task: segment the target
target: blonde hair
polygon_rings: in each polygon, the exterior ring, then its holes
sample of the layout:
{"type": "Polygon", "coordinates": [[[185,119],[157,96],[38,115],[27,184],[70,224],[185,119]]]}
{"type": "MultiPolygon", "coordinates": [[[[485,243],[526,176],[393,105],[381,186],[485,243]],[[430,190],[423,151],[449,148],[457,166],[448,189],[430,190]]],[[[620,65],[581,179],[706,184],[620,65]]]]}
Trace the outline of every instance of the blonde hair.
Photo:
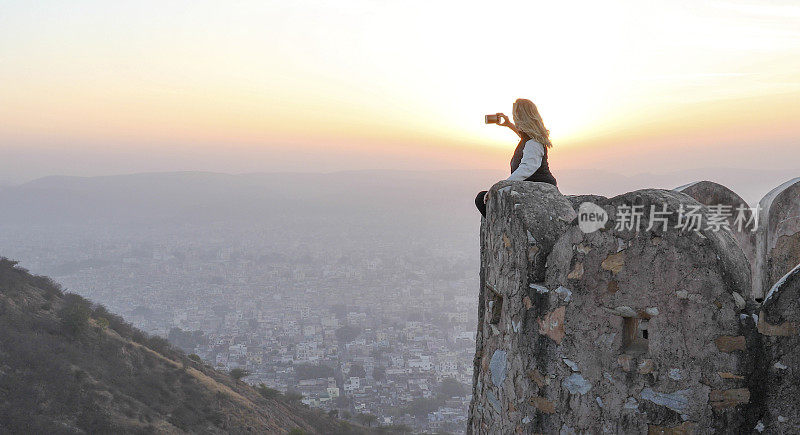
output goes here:
{"type": "Polygon", "coordinates": [[[549,148],[552,144],[549,139],[549,131],[545,127],[538,109],[534,103],[527,99],[517,99],[513,106],[513,114],[514,122],[518,129],[526,134],[532,139],[549,148]]]}

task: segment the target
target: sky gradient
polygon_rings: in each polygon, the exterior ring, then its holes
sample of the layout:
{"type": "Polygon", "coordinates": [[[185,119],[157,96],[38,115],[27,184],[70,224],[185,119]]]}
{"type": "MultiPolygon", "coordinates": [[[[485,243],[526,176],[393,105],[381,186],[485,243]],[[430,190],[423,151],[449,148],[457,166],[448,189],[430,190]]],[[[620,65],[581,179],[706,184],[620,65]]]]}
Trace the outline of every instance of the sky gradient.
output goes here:
{"type": "Polygon", "coordinates": [[[302,1],[36,2],[8,1],[0,3],[0,182],[19,182],[46,175],[97,175],[151,171],[200,170],[228,172],[327,171],[358,169],[410,169],[505,168],[516,140],[508,130],[482,124],[484,113],[510,112],[514,98],[529,98],[538,104],[554,143],[552,169],[598,168],[623,174],[709,167],[790,169],[800,167],[800,7],[795,1],[712,1],[506,2],[502,3],[355,1],[332,2],[302,1]]]}

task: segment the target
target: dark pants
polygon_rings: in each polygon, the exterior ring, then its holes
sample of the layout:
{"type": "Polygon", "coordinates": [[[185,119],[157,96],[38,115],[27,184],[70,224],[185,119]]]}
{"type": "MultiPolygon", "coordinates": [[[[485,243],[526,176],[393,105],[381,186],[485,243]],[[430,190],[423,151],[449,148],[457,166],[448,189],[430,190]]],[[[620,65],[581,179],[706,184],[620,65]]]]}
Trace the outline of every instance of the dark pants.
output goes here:
{"type": "Polygon", "coordinates": [[[477,195],[475,199],[475,204],[477,208],[485,218],[486,215],[486,205],[484,201],[485,196],[487,193],[487,191],[482,191],[477,194],[477,195]]]}

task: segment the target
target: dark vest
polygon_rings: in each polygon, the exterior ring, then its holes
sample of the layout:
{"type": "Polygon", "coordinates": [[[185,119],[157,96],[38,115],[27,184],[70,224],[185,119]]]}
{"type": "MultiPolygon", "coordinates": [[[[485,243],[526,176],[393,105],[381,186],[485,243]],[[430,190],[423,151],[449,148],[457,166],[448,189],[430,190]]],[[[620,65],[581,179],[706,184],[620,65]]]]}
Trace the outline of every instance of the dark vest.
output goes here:
{"type": "MultiPolygon", "coordinates": [[[[550,171],[548,161],[548,147],[543,144],[544,152],[541,164],[537,171],[525,180],[526,181],[542,182],[551,184],[555,186],[557,185],[557,181],[550,171]]],[[[518,168],[522,160],[525,143],[531,138],[525,133],[521,133],[522,137],[514,152],[513,156],[510,163],[512,173],[518,168]]]]}

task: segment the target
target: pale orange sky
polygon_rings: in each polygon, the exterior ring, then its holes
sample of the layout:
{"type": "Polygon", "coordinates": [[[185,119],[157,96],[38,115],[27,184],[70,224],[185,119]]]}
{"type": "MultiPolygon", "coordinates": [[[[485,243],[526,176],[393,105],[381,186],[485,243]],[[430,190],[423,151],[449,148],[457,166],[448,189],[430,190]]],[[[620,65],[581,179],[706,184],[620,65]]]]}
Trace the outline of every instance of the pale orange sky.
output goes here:
{"type": "Polygon", "coordinates": [[[513,133],[481,123],[484,113],[509,112],[515,97],[530,98],[538,104],[555,144],[551,159],[553,169],[598,168],[620,173],[663,172],[684,168],[711,167],[800,168],[800,8],[795,1],[711,1],[505,2],[498,6],[484,2],[298,1],[42,2],[10,1],[0,7],[0,181],[20,181],[51,174],[93,175],[148,171],[201,170],[229,172],[322,171],[375,168],[408,169],[504,168],[515,143],[513,133]]]}

